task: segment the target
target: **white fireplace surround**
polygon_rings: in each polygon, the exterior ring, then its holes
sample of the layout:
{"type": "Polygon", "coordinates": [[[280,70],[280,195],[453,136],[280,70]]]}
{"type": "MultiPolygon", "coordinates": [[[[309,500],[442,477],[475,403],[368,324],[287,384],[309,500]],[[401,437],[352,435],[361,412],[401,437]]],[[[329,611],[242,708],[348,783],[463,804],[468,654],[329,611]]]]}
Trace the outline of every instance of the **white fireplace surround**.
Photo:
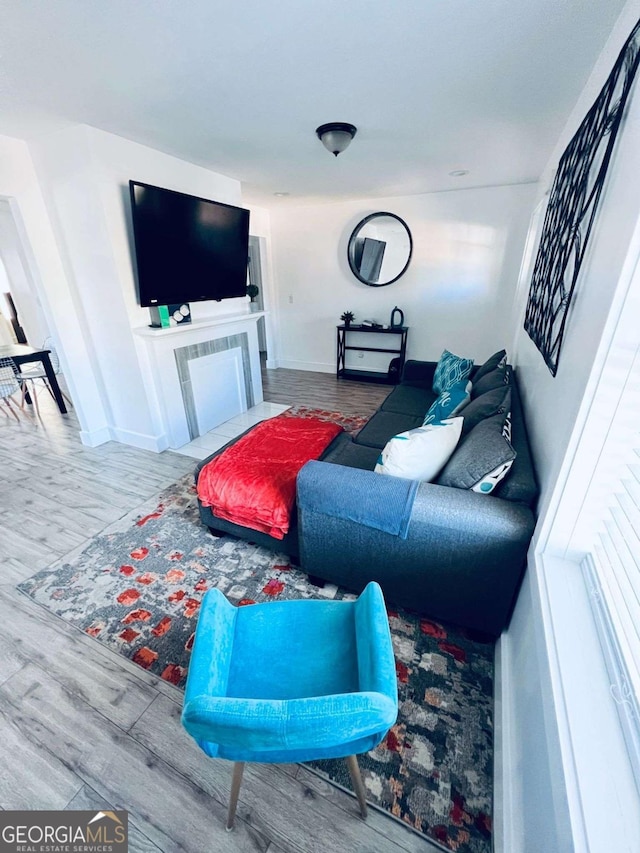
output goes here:
{"type": "Polygon", "coordinates": [[[213,317],[163,329],[146,327],[134,329],[136,344],[156,428],[158,450],[182,447],[200,434],[263,400],[257,322],[264,312],[213,317]]]}

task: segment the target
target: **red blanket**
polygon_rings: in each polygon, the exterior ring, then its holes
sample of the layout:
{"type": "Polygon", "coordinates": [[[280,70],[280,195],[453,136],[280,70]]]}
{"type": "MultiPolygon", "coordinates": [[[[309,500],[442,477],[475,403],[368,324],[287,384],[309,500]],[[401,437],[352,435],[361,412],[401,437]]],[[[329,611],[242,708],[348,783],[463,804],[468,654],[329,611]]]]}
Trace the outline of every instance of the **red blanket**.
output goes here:
{"type": "Polygon", "coordinates": [[[246,435],[206,465],[200,472],[197,487],[198,496],[203,505],[210,506],[214,515],[227,521],[265,533],[281,540],[289,529],[291,511],[295,498],[296,475],[306,462],[318,458],[343,427],[334,424],[307,418],[284,418],[276,417],[260,423],[246,435]]]}

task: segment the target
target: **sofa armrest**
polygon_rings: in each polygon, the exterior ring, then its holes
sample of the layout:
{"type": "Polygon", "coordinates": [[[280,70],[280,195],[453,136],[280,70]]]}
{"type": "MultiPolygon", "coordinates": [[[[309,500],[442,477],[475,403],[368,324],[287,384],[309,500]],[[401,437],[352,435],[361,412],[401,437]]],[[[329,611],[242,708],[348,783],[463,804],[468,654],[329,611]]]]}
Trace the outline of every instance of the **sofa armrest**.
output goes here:
{"type": "Polygon", "coordinates": [[[407,360],[404,366],[401,379],[401,384],[410,384],[431,389],[433,383],[433,379],[437,363],[415,360],[407,360]]]}
{"type": "MultiPolygon", "coordinates": [[[[314,505],[314,494],[303,468],[298,477],[298,515],[301,565],[306,572],[356,591],[363,589],[370,580],[376,580],[381,586],[388,601],[446,621],[498,635],[508,622],[523,573],[528,546],[535,524],[534,513],[525,505],[491,496],[422,482],[416,493],[407,538],[403,539],[342,517],[326,514],[314,505]]],[[[350,476],[349,468],[322,462],[322,475],[336,492],[341,490],[343,479],[350,476]]],[[[373,472],[363,472],[369,475],[371,488],[384,503],[390,478],[373,472]]]]}

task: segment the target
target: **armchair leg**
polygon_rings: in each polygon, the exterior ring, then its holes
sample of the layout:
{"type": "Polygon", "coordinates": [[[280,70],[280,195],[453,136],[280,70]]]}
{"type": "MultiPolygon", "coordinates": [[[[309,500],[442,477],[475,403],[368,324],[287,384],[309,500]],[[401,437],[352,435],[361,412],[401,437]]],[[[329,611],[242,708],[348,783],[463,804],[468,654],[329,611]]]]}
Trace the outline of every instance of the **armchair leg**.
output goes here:
{"type": "Polygon", "coordinates": [[[231,789],[226,827],[227,832],[233,829],[235,816],[243,774],[245,762],[235,762],[234,764],[231,789]]]}
{"type": "Polygon", "coordinates": [[[364,785],[362,779],[356,755],[351,755],[345,758],[347,764],[353,786],[360,808],[362,818],[366,820],[367,814],[367,809],[364,785]]]}

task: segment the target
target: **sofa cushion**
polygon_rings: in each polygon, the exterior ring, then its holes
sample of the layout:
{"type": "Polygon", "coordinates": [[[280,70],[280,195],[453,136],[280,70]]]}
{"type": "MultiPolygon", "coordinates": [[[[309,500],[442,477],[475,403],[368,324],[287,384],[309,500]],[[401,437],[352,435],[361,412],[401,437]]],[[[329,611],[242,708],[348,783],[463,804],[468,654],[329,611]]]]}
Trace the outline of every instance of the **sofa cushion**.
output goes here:
{"type": "Polygon", "coordinates": [[[418,417],[402,414],[395,412],[377,411],[360,431],[355,439],[356,444],[382,449],[390,438],[399,433],[421,426],[424,418],[424,410],[418,417]]]}
{"type": "Polygon", "coordinates": [[[463,435],[467,434],[481,421],[499,413],[505,415],[511,408],[511,387],[503,385],[492,390],[485,392],[469,402],[460,413],[464,419],[463,428],[463,435]]]}
{"type": "Polygon", "coordinates": [[[437,366],[437,362],[427,362],[410,359],[405,362],[402,373],[401,382],[404,384],[410,384],[425,388],[432,390],[434,373],[437,366]]]}
{"type": "Polygon", "coordinates": [[[488,391],[508,385],[510,380],[510,371],[507,365],[503,367],[498,367],[481,377],[480,379],[473,382],[471,397],[474,399],[488,391]]]}
{"type": "Polygon", "coordinates": [[[485,375],[493,371],[494,369],[506,366],[507,360],[506,350],[502,349],[491,356],[480,366],[477,369],[472,376],[472,380],[476,382],[485,375]]]}
{"type": "Polygon", "coordinates": [[[423,419],[426,412],[437,397],[432,389],[403,383],[395,387],[380,406],[383,411],[395,412],[423,419]]]}
{"type": "Polygon", "coordinates": [[[465,379],[460,382],[456,383],[447,390],[442,392],[430,407],[424,419],[423,424],[436,423],[455,416],[461,412],[466,406],[470,399],[471,383],[465,379]]]}
{"type": "Polygon", "coordinates": [[[479,422],[462,441],[436,480],[439,485],[471,490],[486,494],[490,493],[509,471],[517,454],[503,432],[505,416],[501,413],[479,422]]]}
{"type": "Polygon", "coordinates": [[[467,359],[456,355],[445,349],[442,354],[439,360],[434,374],[433,385],[433,390],[438,394],[442,393],[458,382],[468,378],[472,370],[474,363],[472,359],[467,359]]]}
{"type": "Polygon", "coordinates": [[[385,446],[374,470],[377,473],[419,481],[431,481],[438,475],[455,449],[461,433],[462,418],[453,418],[436,424],[431,424],[401,433],[392,437],[385,446]]]}
{"type": "Polygon", "coordinates": [[[358,444],[345,435],[346,440],[339,443],[334,443],[328,453],[324,456],[322,461],[354,468],[373,471],[380,454],[380,448],[372,447],[358,444]]]}

